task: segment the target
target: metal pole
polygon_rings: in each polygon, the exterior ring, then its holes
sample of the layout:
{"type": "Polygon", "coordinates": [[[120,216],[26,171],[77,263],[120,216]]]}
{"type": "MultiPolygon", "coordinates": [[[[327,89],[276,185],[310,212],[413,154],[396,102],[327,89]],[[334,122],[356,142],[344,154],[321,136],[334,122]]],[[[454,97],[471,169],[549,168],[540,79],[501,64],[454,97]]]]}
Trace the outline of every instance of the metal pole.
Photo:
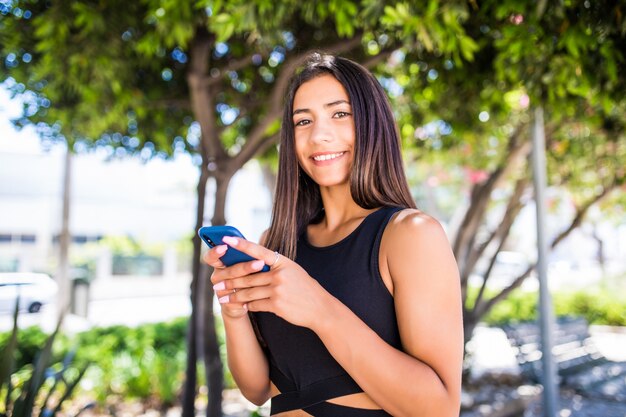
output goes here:
{"type": "Polygon", "coordinates": [[[548,247],[545,234],[546,233],[545,220],[546,213],[545,204],[546,173],[545,142],[543,111],[542,106],[534,109],[533,131],[532,138],[533,142],[532,161],[537,223],[537,248],[538,252],[537,271],[539,283],[539,316],[541,333],[543,374],[542,376],[544,407],[544,417],[557,417],[557,400],[558,388],[555,365],[552,353],[554,316],[552,308],[552,304],[547,279],[547,261],[548,247]]]}

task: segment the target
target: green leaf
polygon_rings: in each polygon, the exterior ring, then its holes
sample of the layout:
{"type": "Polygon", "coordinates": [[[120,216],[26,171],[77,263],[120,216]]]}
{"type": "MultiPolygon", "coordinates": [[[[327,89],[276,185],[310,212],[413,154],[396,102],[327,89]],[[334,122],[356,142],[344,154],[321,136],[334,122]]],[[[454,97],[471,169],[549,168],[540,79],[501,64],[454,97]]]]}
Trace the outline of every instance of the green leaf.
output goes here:
{"type": "Polygon", "coordinates": [[[474,57],[474,53],[478,51],[479,47],[477,43],[471,38],[467,36],[460,36],[458,37],[461,53],[464,59],[468,61],[472,61],[474,57]]]}
{"type": "Polygon", "coordinates": [[[426,49],[426,50],[431,51],[433,51],[434,47],[432,40],[426,29],[423,24],[418,24],[417,26],[418,38],[422,43],[426,49]]]}

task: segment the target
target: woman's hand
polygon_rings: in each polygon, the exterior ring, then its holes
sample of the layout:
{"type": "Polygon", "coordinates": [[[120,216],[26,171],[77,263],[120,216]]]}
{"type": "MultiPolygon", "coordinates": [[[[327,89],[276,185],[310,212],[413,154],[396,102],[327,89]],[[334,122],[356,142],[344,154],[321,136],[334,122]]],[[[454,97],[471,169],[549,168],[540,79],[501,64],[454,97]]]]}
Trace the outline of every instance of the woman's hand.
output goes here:
{"type": "Polygon", "coordinates": [[[272,312],[293,324],[311,328],[322,316],[325,299],[329,294],[295,262],[264,247],[244,239],[232,237],[224,237],[223,242],[232,247],[253,257],[256,261],[244,262],[224,268],[219,259],[226,251],[219,246],[213,249],[205,258],[209,264],[216,268],[211,278],[224,314],[234,317],[244,316],[247,311],[272,312]],[[265,265],[271,266],[269,272],[259,272],[265,265]]]}
{"type": "MultiPolygon", "coordinates": [[[[214,271],[211,280],[213,284],[220,282],[215,277],[216,275],[220,276],[228,276],[228,271],[232,268],[227,268],[220,259],[224,255],[228,249],[227,245],[218,245],[206,252],[204,256],[204,261],[209,265],[213,267],[214,271]]],[[[242,303],[230,303],[221,306],[223,316],[234,318],[246,317],[247,313],[247,306],[242,303]]],[[[214,290],[218,299],[222,299],[235,291],[234,286],[229,289],[222,288],[218,285],[214,285],[214,290]]],[[[247,266],[254,268],[250,265],[247,266]]],[[[253,273],[254,271],[249,272],[253,273]]]]}

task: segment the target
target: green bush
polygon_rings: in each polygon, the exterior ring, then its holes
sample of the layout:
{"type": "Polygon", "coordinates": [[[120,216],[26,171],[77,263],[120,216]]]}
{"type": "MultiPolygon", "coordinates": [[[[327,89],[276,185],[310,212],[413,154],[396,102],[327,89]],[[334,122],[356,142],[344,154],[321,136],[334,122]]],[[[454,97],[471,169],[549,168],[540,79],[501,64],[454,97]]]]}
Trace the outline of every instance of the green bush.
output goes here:
{"type": "MultiPolygon", "coordinates": [[[[15,351],[14,357],[15,363],[15,367],[19,369],[34,362],[37,355],[41,348],[45,343],[48,336],[43,330],[36,326],[31,326],[23,329],[18,329],[17,334],[17,344],[20,348],[15,351]]],[[[6,346],[10,338],[11,334],[9,331],[5,333],[0,333],[0,347],[6,346]]],[[[62,335],[57,335],[57,344],[61,341],[58,339],[67,339],[62,335]]],[[[55,359],[59,360],[59,355],[57,352],[55,359]]]]}
{"type": "MultiPolygon", "coordinates": [[[[582,316],[591,324],[618,326],[626,326],[626,300],[623,295],[600,288],[590,290],[552,292],[552,300],[556,316],[582,316]]],[[[537,319],[539,293],[516,290],[506,299],[495,305],[493,309],[483,318],[484,322],[493,325],[499,325],[519,321],[527,321],[537,319]]]]}
{"type": "MultiPolygon", "coordinates": [[[[16,306],[13,317],[13,327],[10,333],[1,337],[0,352],[0,416],[27,417],[37,414],[41,416],[56,416],[63,408],[64,404],[74,393],[76,388],[87,370],[89,363],[75,360],[75,349],[66,349],[60,360],[56,358],[54,347],[59,340],[62,318],[60,318],[54,331],[49,335],[45,335],[41,332],[30,329],[26,331],[18,329],[18,310],[16,306]]],[[[92,406],[88,403],[78,413],[92,406]]]]}
{"type": "MultiPolygon", "coordinates": [[[[142,325],[135,327],[120,326],[96,327],[76,335],[71,339],[59,333],[56,338],[56,346],[53,356],[55,361],[59,362],[70,349],[70,344],[78,347],[75,359],[76,363],[89,363],[90,365],[82,379],[79,388],[84,396],[91,398],[103,407],[109,405],[111,401],[135,400],[148,401],[154,406],[168,407],[176,403],[185,380],[186,360],[186,337],[188,329],[188,318],[180,318],[168,322],[142,325]]],[[[18,331],[17,336],[19,348],[15,355],[19,370],[31,363],[41,349],[48,336],[37,326],[18,331]]],[[[217,316],[216,324],[223,362],[226,364],[223,323],[217,316]]],[[[235,384],[227,367],[224,368],[225,387],[233,388],[235,384]]],[[[16,381],[27,379],[31,371],[23,370],[14,375],[16,381]]],[[[11,333],[0,333],[0,347],[6,345],[11,337],[11,333]]],[[[199,367],[198,371],[199,385],[205,382],[204,369],[199,367]]]]}
{"type": "Polygon", "coordinates": [[[85,378],[89,384],[89,390],[95,394],[99,403],[104,404],[108,398],[149,399],[164,406],[175,404],[178,392],[184,381],[184,375],[186,355],[186,345],[187,319],[177,319],[167,323],[147,324],[132,328],[124,326],[114,326],[102,328],[94,328],[78,335],[81,348],[80,356],[92,362],[93,366],[85,378]]]}

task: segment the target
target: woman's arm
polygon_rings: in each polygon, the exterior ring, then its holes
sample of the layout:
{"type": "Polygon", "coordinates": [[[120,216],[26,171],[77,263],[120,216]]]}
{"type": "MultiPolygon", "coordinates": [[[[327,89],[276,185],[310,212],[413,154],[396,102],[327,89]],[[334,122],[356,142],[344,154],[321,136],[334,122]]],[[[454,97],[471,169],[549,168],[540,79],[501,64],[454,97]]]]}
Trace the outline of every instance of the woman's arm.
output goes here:
{"type": "MultiPolygon", "coordinates": [[[[267,360],[260,346],[248,315],[246,305],[234,303],[226,305],[222,305],[222,317],[224,324],[226,338],[227,358],[229,369],[242,395],[254,404],[261,405],[270,398],[270,389],[269,370],[267,360]]],[[[203,260],[215,268],[211,278],[214,285],[214,289],[218,297],[222,297],[232,292],[232,290],[226,290],[221,282],[229,277],[230,268],[225,268],[219,259],[228,247],[222,245],[208,251],[203,260]]],[[[247,266],[250,273],[255,272],[247,263],[243,269],[247,266]]]]}
{"type": "Polygon", "coordinates": [[[395,416],[457,416],[460,409],[460,399],[463,347],[463,333],[460,285],[457,266],[443,230],[435,220],[414,210],[403,210],[389,225],[384,233],[381,248],[381,266],[386,268],[391,278],[398,322],[404,353],[392,348],[338,300],[328,302],[325,318],[317,321],[314,330],[320,337],[334,357],[376,403],[395,416]]]}
{"type": "Polygon", "coordinates": [[[259,406],[265,403],[270,397],[270,384],[268,363],[254,333],[252,325],[249,318],[231,318],[223,315],[225,329],[228,366],[238,387],[245,398],[259,406]]]}

